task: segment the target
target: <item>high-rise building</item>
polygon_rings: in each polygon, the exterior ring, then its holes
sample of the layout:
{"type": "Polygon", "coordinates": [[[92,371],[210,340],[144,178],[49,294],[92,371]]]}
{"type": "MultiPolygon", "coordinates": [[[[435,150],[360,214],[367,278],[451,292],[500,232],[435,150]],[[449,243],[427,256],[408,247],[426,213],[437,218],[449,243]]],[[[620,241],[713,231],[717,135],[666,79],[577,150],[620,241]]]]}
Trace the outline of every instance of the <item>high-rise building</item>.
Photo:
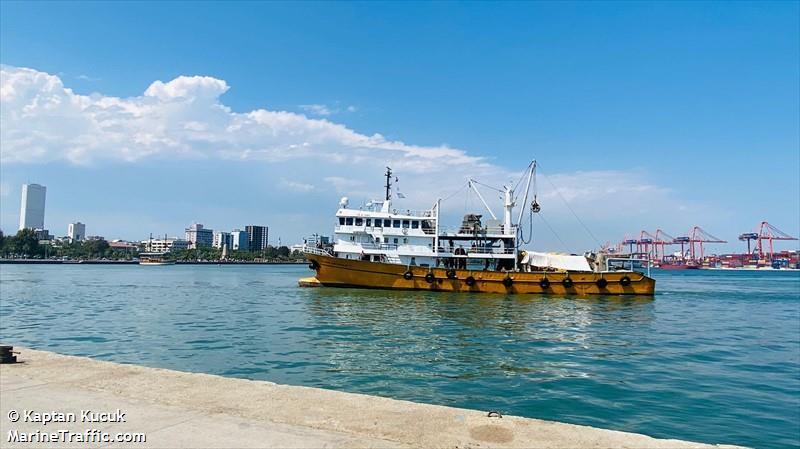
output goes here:
{"type": "Polygon", "coordinates": [[[78,222],[68,224],[68,230],[67,235],[71,243],[72,242],[81,241],[85,239],[86,236],[85,231],[85,224],[78,222]]]}
{"type": "Polygon", "coordinates": [[[213,247],[222,249],[225,245],[230,251],[233,246],[232,234],[228,232],[224,232],[220,231],[214,233],[213,242],[213,247]]]}
{"type": "Polygon", "coordinates": [[[189,244],[189,248],[195,249],[199,247],[211,247],[213,243],[213,230],[211,229],[204,228],[202,224],[196,224],[196,223],[185,229],[185,237],[189,244]]]}
{"type": "Polygon", "coordinates": [[[248,250],[248,236],[247,232],[238,229],[234,229],[231,233],[231,238],[232,244],[230,248],[233,250],[242,251],[248,250]]]}
{"type": "Polygon", "coordinates": [[[266,249],[268,241],[268,227],[265,226],[249,225],[245,227],[248,237],[248,245],[250,251],[261,251],[266,249]]]}
{"type": "Polygon", "coordinates": [[[44,222],[46,187],[38,184],[25,184],[22,186],[20,216],[19,229],[44,229],[44,222]]]}

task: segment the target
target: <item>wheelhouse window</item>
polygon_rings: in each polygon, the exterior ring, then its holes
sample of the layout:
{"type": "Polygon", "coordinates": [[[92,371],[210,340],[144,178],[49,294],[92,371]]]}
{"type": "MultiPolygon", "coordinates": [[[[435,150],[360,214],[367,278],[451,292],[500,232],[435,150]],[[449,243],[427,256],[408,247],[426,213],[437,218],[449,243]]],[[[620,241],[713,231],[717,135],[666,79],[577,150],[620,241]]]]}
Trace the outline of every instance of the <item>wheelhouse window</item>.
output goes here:
{"type": "Polygon", "coordinates": [[[418,229],[419,227],[419,221],[415,220],[411,222],[411,228],[414,229],[418,229]]]}
{"type": "Polygon", "coordinates": [[[407,238],[403,238],[403,244],[407,244],[408,243],[408,239],[407,238]]]}
{"type": "Polygon", "coordinates": [[[363,224],[363,219],[359,217],[360,218],[355,218],[355,225],[358,226],[362,226],[363,224]]]}
{"type": "Polygon", "coordinates": [[[408,220],[403,220],[402,223],[402,227],[405,228],[409,228],[410,225],[410,221],[408,220]]]}
{"type": "Polygon", "coordinates": [[[384,219],[384,227],[391,227],[391,220],[387,219],[384,219]]]}
{"type": "Polygon", "coordinates": [[[366,226],[372,226],[372,221],[369,217],[367,220],[366,218],[366,226]]]}
{"type": "Polygon", "coordinates": [[[394,238],[393,241],[393,242],[395,245],[398,244],[398,238],[394,238]]]}
{"type": "Polygon", "coordinates": [[[353,225],[353,218],[351,217],[347,217],[346,220],[346,225],[351,226],[353,225]]]}
{"type": "Polygon", "coordinates": [[[401,223],[400,220],[393,220],[393,224],[392,227],[395,228],[399,228],[401,227],[401,223]]]}
{"type": "Polygon", "coordinates": [[[339,217],[339,225],[345,225],[345,218],[343,217],[339,217]]]}

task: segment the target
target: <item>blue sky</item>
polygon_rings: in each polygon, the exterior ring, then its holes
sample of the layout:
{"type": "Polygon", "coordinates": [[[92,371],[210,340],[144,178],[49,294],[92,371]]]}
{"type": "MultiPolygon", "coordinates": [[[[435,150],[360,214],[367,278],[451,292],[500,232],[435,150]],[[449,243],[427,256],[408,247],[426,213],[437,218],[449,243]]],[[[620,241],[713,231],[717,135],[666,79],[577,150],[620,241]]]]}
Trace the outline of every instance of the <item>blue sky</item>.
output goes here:
{"type": "MultiPolygon", "coordinates": [[[[536,157],[546,177],[539,182],[545,216],[559,237],[540,225],[536,228],[540,249],[580,251],[597,245],[560,202],[563,195],[603,243],[643,229],[680,234],[696,223],[728,241],[765,219],[794,236],[800,234],[800,14],[798,2],[454,3],[128,3],[4,2],[0,4],[0,62],[4,67],[0,224],[5,233],[17,229],[20,183],[29,181],[48,185],[47,226],[61,236],[72,219],[87,222],[87,233],[137,240],[151,233],[178,235],[193,221],[224,230],[255,223],[269,225],[271,243],[291,243],[312,232],[331,233],[337,198],[346,194],[357,202],[380,191],[382,165],[394,164],[408,198],[401,207],[425,208],[437,194],[456,190],[468,174],[500,185],[536,157]]],[[[475,198],[469,198],[449,207],[452,218],[462,214],[475,198]]]]}

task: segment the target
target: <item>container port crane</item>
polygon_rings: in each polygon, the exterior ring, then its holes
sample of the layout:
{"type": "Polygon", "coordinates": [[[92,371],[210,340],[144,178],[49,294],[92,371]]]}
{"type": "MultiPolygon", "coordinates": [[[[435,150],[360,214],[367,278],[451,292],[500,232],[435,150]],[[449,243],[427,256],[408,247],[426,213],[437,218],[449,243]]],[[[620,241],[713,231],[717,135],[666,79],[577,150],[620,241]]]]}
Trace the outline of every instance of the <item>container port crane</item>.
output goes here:
{"type": "MultiPolygon", "coordinates": [[[[773,242],[776,240],[798,240],[798,239],[787,234],[771,225],[766,221],[762,221],[757,228],[756,237],[756,250],[759,256],[759,259],[764,259],[764,256],[768,256],[767,260],[772,261],[774,253],[774,249],[773,242]],[[765,239],[769,245],[769,252],[765,254],[764,247],[764,243],[765,239]]],[[[739,239],[742,240],[743,237],[747,238],[754,233],[748,233],[740,235],[739,239]]],[[[750,252],[749,239],[748,240],[748,253],[750,252]]]]}
{"type": "Polygon", "coordinates": [[[688,235],[676,238],[674,242],[682,244],[682,254],[683,252],[683,244],[688,242],[690,258],[693,261],[699,261],[703,259],[704,255],[704,243],[727,243],[727,241],[718,238],[710,234],[698,226],[694,226],[689,232],[688,235]],[[698,259],[696,249],[699,245],[699,257],[698,259]]]}
{"type": "MultiPolygon", "coordinates": [[[[655,235],[654,243],[655,247],[655,257],[659,260],[663,260],[666,255],[666,246],[676,244],[676,239],[662,230],[657,228],[655,235]],[[661,254],[659,257],[658,250],[659,245],[661,249],[661,254]]],[[[683,250],[681,253],[681,257],[683,257],[683,250]]]]}

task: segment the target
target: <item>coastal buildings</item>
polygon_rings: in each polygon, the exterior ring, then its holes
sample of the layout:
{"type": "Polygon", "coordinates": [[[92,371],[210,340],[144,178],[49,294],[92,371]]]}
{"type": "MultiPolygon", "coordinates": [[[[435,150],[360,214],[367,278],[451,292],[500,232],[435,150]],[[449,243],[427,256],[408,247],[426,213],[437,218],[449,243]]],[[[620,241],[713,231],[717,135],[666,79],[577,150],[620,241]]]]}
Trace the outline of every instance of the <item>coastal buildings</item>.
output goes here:
{"type": "Polygon", "coordinates": [[[168,252],[174,250],[183,250],[189,248],[189,242],[186,240],[174,237],[172,238],[142,240],[141,243],[144,247],[146,252],[168,252]]]}
{"type": "Polygon", "coordinates": [[[46,187],[38,184],[25,184],[22,186],[21,201],[19,229],[44,229],[44,222],[46,187]]]}
{"type": "Polygon", "coordinates": [[[67,236],[70,242],[79,242],[85,239],[86,236],[85,231],[85,224],[78,222],[68,224],[67,236]]]}
{"type": "Polygon", "coordinates": [[[250,251],[262,251],[267,248],[268,238],[268,227],[265,226],[249,225],[245,227],[248,238],[248,246],[250,251]]]}
{"type": "Polygon", "coordinates": [[[249,249],[248,237],[248,233],[244,231],[238,229],[234,229],[231,233],[231,249],[238,251],[245,251],[249,249]]]}
{"type": "Polygon", "coordinates": [[[194,223],[190,227],[185,229],[185,237],[189,244],[189,248],[194,249],[201,247],[211,247],[213,243],[213,230],[211,229],[204,228],[202,224],[194,223]]]}
{"type": "Polygon", "coordinates": [[[220,231],[214,233],[213,242],[213,248],[220,248],[227,247],[230,251],[233,247],[232,233],[220,231]]]}

